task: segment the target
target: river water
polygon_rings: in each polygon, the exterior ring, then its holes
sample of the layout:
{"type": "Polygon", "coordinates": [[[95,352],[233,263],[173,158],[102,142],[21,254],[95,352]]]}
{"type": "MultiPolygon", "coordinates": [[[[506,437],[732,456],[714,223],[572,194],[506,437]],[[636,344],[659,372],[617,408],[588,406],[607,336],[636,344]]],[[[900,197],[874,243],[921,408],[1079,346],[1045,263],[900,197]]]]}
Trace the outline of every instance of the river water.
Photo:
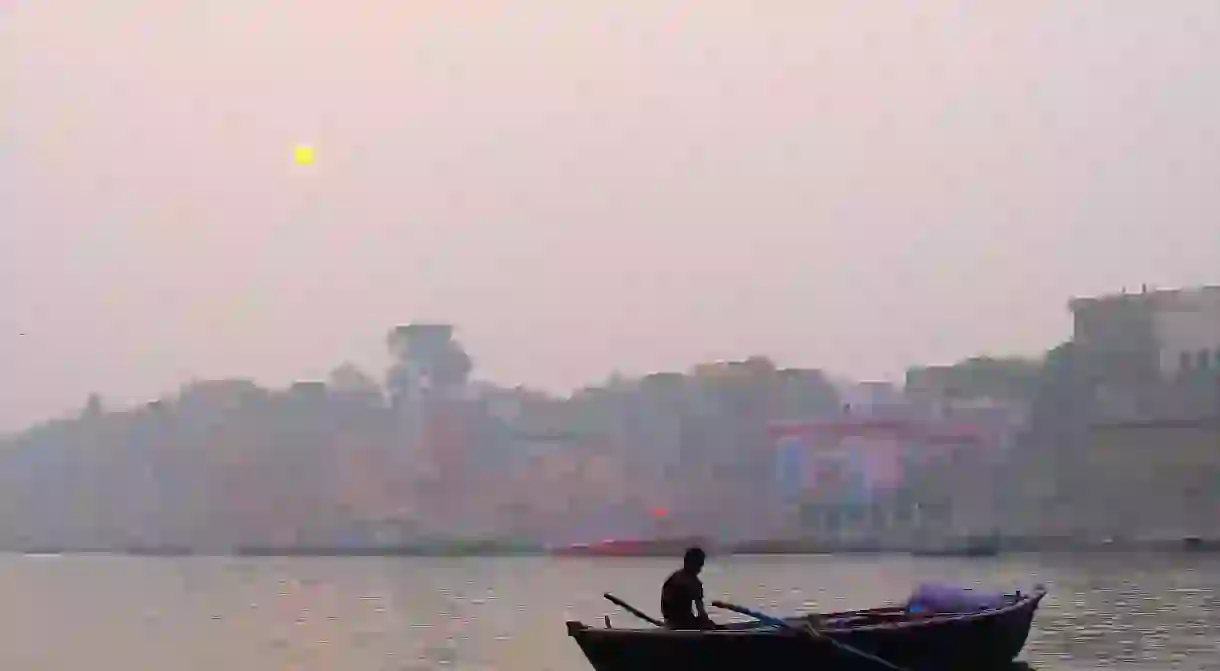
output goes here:
{"type": "MultiPolygon", "coordinates": [[[[617,626],[629,626],[633,620],[600,597],[607,590],[654,614],[659,585],[675,562],[650,559],[469,558],[465,559],[339,558],[277,559],[200,558],[173,559],[102,556],[28,557],[0,556],[0,669],[151,671],[425,670],[586,671],[590,668],[563,629],[566,618],[598,623],[608,613],[617,626]]],[[[1220,580],[1220,555],[1030,555],[991,559],[919,559],[903,557],[786,556],[712,558],[705,573],[707,595],[780,613],[802,610],[842,610],[902,599],[919,581],[932,580],[1010,588],[1043,582],[1051,589],[1022,658],[1041,671],[1121,667],[1141,669],[1220,669],[1220,604],[1216,586],[1220,580]]]]}

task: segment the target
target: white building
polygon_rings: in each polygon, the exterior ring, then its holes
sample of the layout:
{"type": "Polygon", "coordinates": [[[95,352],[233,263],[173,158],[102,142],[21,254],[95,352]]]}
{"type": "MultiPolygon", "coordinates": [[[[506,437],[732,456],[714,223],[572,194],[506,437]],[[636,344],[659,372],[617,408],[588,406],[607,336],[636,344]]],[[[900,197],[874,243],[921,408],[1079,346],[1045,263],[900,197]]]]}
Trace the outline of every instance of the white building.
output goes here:
{"type": "Polygon", "coordinates": [[[1170,378],[1199,369],[1213,369],[1220,375],[1220,286],[1211,286],[1172,292],[1154,292],[1153,331],[1158,347],[1158,359],[1160,371],[1164,377],[1170,378]]]}

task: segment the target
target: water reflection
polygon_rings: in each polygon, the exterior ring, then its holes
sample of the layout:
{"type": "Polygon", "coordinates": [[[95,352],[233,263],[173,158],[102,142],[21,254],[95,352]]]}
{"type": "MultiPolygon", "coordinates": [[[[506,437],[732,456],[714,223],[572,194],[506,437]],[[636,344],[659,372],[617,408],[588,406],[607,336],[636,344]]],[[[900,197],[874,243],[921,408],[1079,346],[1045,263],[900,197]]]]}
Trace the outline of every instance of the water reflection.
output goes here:
{"type": "MultiPolygon", "coordinates": [[[[137,668],[249,671],[301,669],[588,671],[588,665],[563,630],[565,619],[601,623],[604,613],[625,627],[634,618],[601,599],[606,590],[647,611],[655,611],[660,582],[673,567],[666,560],[508,559],[133,559],[113,557],[68,557],[51,563],[11,557],[0,559],[0,625],[5,633],[0,658],[6,668],[125,670],[137,668]]],[[[1206,556],[1046,556],[984,560],[800,557],[713,558],[704,577],[709,595],[776,613],[841,610],[898,600],[918,581],[943,580],[1009,588],[1044,582],[1050,588],[1023,656],[1034,666],[1017,666],[1013,671],[1054,671],[1108,667],[1203,669],[1220,666],[1215,643],[1220,617],[1215,586],[1220,579],[1220,563],[1206,556]]]]}

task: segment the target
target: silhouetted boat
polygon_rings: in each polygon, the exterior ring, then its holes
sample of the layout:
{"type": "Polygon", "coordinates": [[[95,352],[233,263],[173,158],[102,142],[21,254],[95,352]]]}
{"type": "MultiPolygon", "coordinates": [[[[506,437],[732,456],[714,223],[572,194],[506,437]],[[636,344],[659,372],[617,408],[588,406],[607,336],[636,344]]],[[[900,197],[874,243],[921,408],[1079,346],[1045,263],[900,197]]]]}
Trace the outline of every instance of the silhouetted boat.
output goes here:
{"type": "MultiPolygon", "coordinates": [[[[884,671],[877,662],[826,639],[800,631],[769,628],[754,622],[727,625],[723,630],[684,631],[659,628],[633,629],[591,627],[579,622],[567,622],[568,631],[596,671],[638,671],[767,669],[773,671],[820,669],[840,671],[884,671]]],[[[1011,594],[1002,607],[965,614],[910,615],[900,606],[784,619],[798,629],[813,624],[827,638],[911,671],[932,671],[997,669],[1010,665],[1025,644],[1036,609],[1046,593],[1040,586],[1032,594],[1011,594]]]]}
{"type": "Polygon", "coordinates": [[[999,549],[992,547],[946,547],[948,548],[926,549],[916,550],[910,553],[915,556],[926,557],[961,557],[974,558],[993,557],[999,555],[999,549]]]}
{"type": "Polygon", "coordinates": [[[958,546],[948,546],[936,548],[923,548],[912,551],[911,555],[927,557],[968,557],[977,558],[998,556],[1000,549],[997,545],[983,544],[965,544],[958,546]]]}
{"type": "Polygon", "coordinates": [[[882,542],[866,540],[835,541],[804,539],[781,539],[777,540],[759,540],[740,542],[729,547],[730,551],[735,554],[757,554],[761,555],[776,554],[877,554],[886,552],[887,548],[882,542]]]}
{"type": "Polygon", "coordinates": [[[633,557],[679,557],[690,547],[702,547],[710,552],[712,543],[707,539],[698,537],[669,538],[636,540],[608,540],[596,543],[572,545],[552,550],[552,554],[559,556],[633,557]]]}
{"type": "Polygon", "coordinates": [[[1213,552],[1220,551],[1220,540],[1212,538],[1204,538],[1196,536],[1190,536],[1182,539],[1181,544],[1181,548],[1188,551],[1205,552],[1213,552]]]}
{"type": "Polygon", "coordinates": [[[967,536],[957,540],[952,540],[936,546],[917,548],[910,553],[917,556],[942,557],[991,557],[1000,554],[1000,541],[995,535],[985,535],[983,536],[967,536]]]}

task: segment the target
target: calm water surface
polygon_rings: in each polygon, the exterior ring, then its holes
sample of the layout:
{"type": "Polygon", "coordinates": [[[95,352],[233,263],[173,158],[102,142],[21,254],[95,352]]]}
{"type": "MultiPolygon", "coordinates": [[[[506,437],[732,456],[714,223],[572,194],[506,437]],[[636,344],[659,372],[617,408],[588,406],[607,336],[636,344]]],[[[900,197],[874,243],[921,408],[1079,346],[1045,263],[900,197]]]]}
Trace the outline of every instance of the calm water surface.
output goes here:
{"type": "MultiPolygon", "coordinates": [[[[633,621],[600,597],[607,590],[653,613],[660,583],[675,562],[658,560],[510,559],[172,559],[74,556],[53,558],[11,556],[0,559],[0,667],[4,669],[161,671],[412,670],[586,671],[590,668],[563,630],[565,618],[597,622],[608,612],[620,627],[633,621]]],[[[1011,588],[1044,581],[1052,590],[1038,616],[1023,658],[1041,671],[1108,668],[1220,669],[1219,557],[1024,555],[996,560],[915,559],[902,557],[741,557],[713,559],[704,576],[708,595],[779,612],[848,609],[901,599],[918,581],[943,580],[1011,588]]]]}

